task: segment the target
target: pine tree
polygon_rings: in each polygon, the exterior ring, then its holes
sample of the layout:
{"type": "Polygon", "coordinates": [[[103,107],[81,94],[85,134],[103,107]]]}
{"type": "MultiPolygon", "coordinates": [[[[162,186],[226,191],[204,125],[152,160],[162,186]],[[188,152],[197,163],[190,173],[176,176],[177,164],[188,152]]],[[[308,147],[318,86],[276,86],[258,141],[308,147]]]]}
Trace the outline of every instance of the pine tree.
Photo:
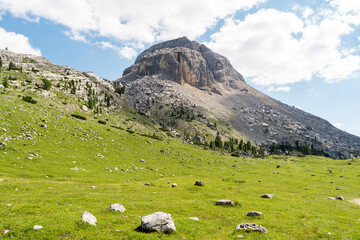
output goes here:
{"type": "Polygon", "coordinates": [[[244,143],[242,139],[241,138],[238,148],[241,152],[242,151],[244,150],[244,143]]]}

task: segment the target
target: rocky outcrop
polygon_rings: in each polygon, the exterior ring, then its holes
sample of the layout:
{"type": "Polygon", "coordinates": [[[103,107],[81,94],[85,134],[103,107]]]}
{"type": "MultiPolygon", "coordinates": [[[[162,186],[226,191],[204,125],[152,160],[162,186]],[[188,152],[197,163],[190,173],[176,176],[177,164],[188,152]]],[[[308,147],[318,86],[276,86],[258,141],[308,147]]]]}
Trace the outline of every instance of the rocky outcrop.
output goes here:
{"type": "Polygon", "coordinates": [[[244,81],[243,77],[232,67],[228,59],[220,55],[213,52],[204,45],[189,40],[185,37],[158,44],[151,47],[139,55],[132,66],[124,70],[123,77],[121,81],[134,80],[134,75],[138,78],[151,75],[161,75],[164,79],[169,79],[180,84],[187,84],[198,87],[211,87],[214,82],[218,82],[225,83],[229,86],[235,88],[237,87],[236,81],[244,81]]]}
{"type": "Polygon", "coordinates": [[[141,222],[141,227],[143,231],[158,231],[166,233],[171,233],[176,231],[176,229],[173,221],[170,214],[168,213],[158,212],[153,213],[153,214],[142,217],[141,222]]]}

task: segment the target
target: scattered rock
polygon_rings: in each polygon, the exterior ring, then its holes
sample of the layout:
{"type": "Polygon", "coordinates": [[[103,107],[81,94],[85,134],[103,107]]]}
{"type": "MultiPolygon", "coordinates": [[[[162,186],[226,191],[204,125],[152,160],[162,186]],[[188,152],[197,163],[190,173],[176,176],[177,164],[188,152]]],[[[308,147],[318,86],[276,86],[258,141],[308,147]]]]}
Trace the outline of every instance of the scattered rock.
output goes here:
{"type": "Polygon", "coordinates": [[[344,201],[344,197],[342,196],[337,196],[335,199],[344,201]]]}
{"type": "Polygon", "coordinates": [[[334,200],[336,199],[332,197],[328,197],[329,200],[334,200]]]}
{"type": "Polygon", "coordinates": [[[276,168],[280,168],[282,166],[278,165],[277,164],[276,168]]]}
{"type": "Polygon", "coordinates": [[[199,218],[195,217],[190,217],[188,218],[195,221],[199,221],[199,218]]]}
{"type": "Polygon", "coordinates": [[[43,228],[43,226],[37,225],[36,225],[32,228],[35,230],[39,230],[43,228]]]}
{"type": "Polygon", "coordinates": [[[147,186],[150,186],[150,183],[146,183],[143,185],[147,186]]]}
{"type": "Polygon", "coordinates": [[[337,187],[336,190],[342,190],[342,188],[337,187]]]}
{"type": "Polygon", "coordinates": [[[277,172],[273,172],[273,174],[279,174],[277,172]]]}
{"type": "Polygon", "coordinates": [[[145,162],[145,160],[143,159],[138,160],[141,162],[145,162]]]}
{"type": "Polygon", "coordinates": [[[97,187],[95,186],[90,186],[90,188],[95,189],[97,187]]]}
{"type": "Polygon", "coordinates": [[[229,206],[235,206],[235,202],[231,200],[220,200],[216,202],[216,205],[229,206]]]}
{"type": "Polygon", "coordinates": [[[248,212],[246,216],[252,217],[255,216],[262,216],[263,214],[263,213],[255,211],[251,211],[249,212],[248,212]]]}
{"type": "Polygon", "coordinates": [[[258,182],[263,182],[260,180],[258,180],[258,182]]]}
{"type": "Polygon", "coordinates": [[[96,225],[97,220],[95,216],[94,216],[90,213],[86,211],[84,211],[84,213],[82,215],[82,221],[83,221],[92,225],[96,225]]]}
{"type": "Polygon", "coordinates": [[[43,128],[47,128],[47,125],[46,124],[42,124],[41,127],[43,128]]]}
{"type": "Polygon", "coordinates": [[[4,229],[3,232],[4,235],[10,232],[10,230],[4,229]]]}
{"type": "Polygon", "coordinates": [[[269,194],[264,194],[260,197],[263,198],[273,198],[273,195],[269,194]]]}
{"type": "Polygon", "coordinates": [[[242,223],[236,226],[236,230],[245,230],[245,231],[249,229],[252,231],[260,232],[264,233],[268,233],[267,232],[266,228],[261,226],[262,225],[257,225],[253,223],[242,223]]]}
{"type": "Polygon", "coordinates": [[[178,184],[174,183],[170,186],[173,187],[177,187],[177,185],[178,184]]]}
{"type": "Polygon", "coordinates": [[[33,157],[27,156],[26,159],[31,160],[32,158],[33,157]]]}
{"type": "Polygon", "coordinates": [[[195,184],[195,186],[204,186],[204,183],[201,181],[196,181],[195,184]]]}
{"type": "Polygon", "coordinates": [[[113,204],[108,208],[111,210],[117,211],[120,212],[124,212],[126,210],[123,205],[116,203],[117,204],[113,204]]]}
{"type": "Polygon", "coordinates": [[[145,231],[159,231],[167,233],[171,233],[176,231],[176,229],[173,221],[171,217],[171,214],[167,213],[160,212],[156,212],[152,214],[141,218],[141,228],[145,231]]]}

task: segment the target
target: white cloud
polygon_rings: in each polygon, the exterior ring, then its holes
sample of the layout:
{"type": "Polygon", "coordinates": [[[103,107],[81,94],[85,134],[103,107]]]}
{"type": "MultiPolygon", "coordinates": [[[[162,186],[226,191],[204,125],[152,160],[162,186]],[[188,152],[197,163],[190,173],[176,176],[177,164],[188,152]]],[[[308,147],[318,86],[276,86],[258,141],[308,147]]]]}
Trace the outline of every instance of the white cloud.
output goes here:
{"type": "Polygon", "coordinates": [[[38,49],[32,47],[29,42],[29,39],[25,36],[21,34],[18,34],[14,32],[8,32],[3,29],[4,28],[0,28],[0,48],[5,49],[6,47],[11,51],[19,53],[23,53],[36,55],[41,56],[41,51],[38,49]]]}
{"type": "MultiPolygon", "coordinates": [[[[44,18],[68,27],[70,30],[68,33],[71,38],[77,40],[82,40],[97,36],[109,38],[129,45],[138,46],[142,47],[146,44],[152,43],[156,41],[180,37],[185,35],[192,39],[200,36],[215,25],[218,21],[232,14],[241,9],[248,9],[267,0],[229,0],[225,1],[211,0],[201,0],[197,1],[187,0],[178,1],[170,0],[158,0],[154,1],[142,0],[133,1],[121,0],[108,0],[105,2],[101,0],[59,0],[55,1],[47,0],[36,0],[32,1],[26,0],[0,0],[0,9],[9,11],[12,15],[26,19],[33,19],[44,18]]],[[[131,56],[133,53],[130,48],[126,48],[121,49],[122,55],[131,56]]]]}
{"type": "Polygon", "coordinates": [[[271,86],[265,91],[270,92],[290,92],[291,88],[290,90],[290,87],[286,86],[280,87],[282,86],[278,87],[271,86]]]}
{"type": "Polygon", "coordinates": [[[111,49],[116,51],[119,55],[120,56],[129,59],[131,59],[137,55],[137,53],[134,48],[126,46],[124,47],[120,47],[116,46],[109,42],[101,41],[103,42],[98,42],[97,44],[100,48],[107,49],[111,49]]]}
{"type": "MultiPolygon", "coordinates": [[[[273,9],[264,9],[252,14],[247,15],[243,21],[237,20],[229,17],[219,31],[211,36],[211,40],[208,44],[210,48],[228,57],[239,72],[256,84],[269,86],[276,84],[281,85],[311,80],[315,76],[322,77],[328,82],[336,82],[352,76],[360,69],[360,55],[351,55],[351,51],[345,51],[341,44],[342,36],[352,33],[354,29],[349,24],[337,17],[323,18],[319,23],[310,23],[298,17],[295,13],[283,12],[273,9]]],[[[307,10],[306,16],[311,16],[311,11],[307,10]]]]}
{"type": "Polygon", "coordinates": [[[333,123],[332,125],[337,128],[341,129],[344,125],[342,122],[335,122],[337,123],[333,123]]]}

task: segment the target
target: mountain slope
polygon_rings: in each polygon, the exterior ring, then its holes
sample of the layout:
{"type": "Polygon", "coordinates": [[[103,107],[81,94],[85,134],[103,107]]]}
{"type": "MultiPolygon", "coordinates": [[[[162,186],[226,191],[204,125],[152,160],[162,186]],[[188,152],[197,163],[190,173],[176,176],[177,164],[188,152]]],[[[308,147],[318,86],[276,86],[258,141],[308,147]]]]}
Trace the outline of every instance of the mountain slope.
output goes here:
{"type": "MultiPolygon", "coordinates": [[[[172,119],[177,107],[192,108],[192,117],[199,121],[208,121],[213,118],[224,122],[259,145],[263,144],[269,146],[273,143],[287,151],[286,149],[297,148],[307,145],[317,152],[336,158],[350,158],[360,152],[360,138],[337,129],[325,120],[275,100],[246,84],[242,76],[234,69],[226,58],[212,51],[203,45],[189,40],[184,37],[155,45],[146,50],[138,56],[134,64],[130,67],[124,70],[123,77],[114,82],[119,86],[126,86],[126,99],[132,107],[148,116],[160,119],[172,119]]],[[[174,122],[169,120],[163,124],[171,127],[174,122]]]]}

